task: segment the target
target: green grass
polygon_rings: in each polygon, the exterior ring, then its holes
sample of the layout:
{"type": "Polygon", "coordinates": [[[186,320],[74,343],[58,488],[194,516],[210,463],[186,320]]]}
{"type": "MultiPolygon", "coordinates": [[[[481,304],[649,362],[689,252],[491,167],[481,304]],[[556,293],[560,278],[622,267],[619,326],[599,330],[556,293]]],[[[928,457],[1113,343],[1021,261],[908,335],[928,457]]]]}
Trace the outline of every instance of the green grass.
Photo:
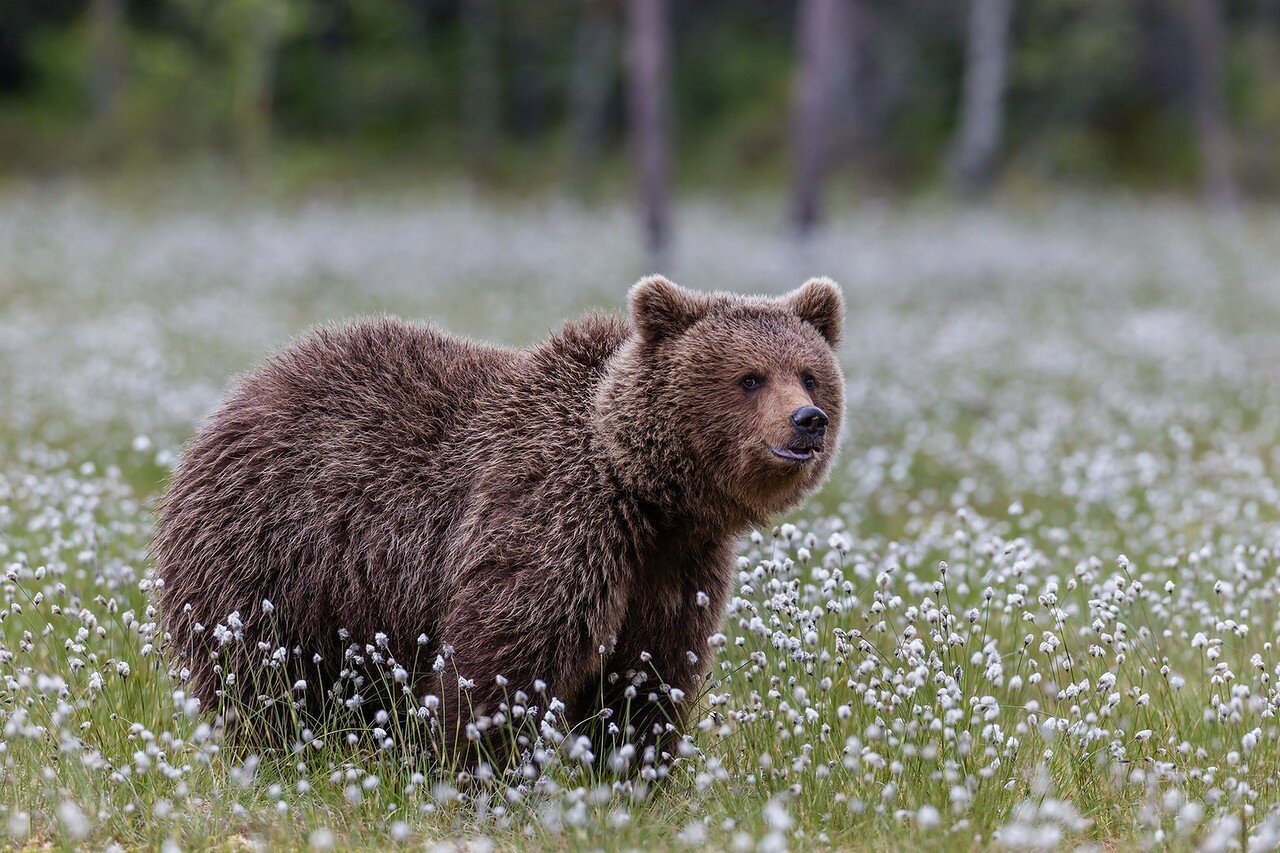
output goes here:
{"type": "Polygon", "coordinates": [[[836,471],[822,494],[779,527],[746,540],[723,648],[670,777],[656,788],[548,743],[539,778],[459,782],[409,747],[420,734],[404,706],[387,724],[390,747],[365,733],[352,746],[337,715],[296,752],[249,756],[221,739],[212,714],[187,707],[148,601],[150,507],[175,452],[234,372],[315,321],[381,310],[434,318],[461,332],[518,343],[538,339],[560,318],[590,307],[617,307],[640,266],[626,210],[552,201],[496,204],[461,193],[386,198],[360,194],[272,201],[210,188],[141,203],[92,186],[21,186],[0,202],[0,474],[0,560],[7,573],[0,630],[0,823],[15,846],[216,848],[453,844],[469,848],[915,849],[1154,844],[1173,849],[1276,844],[1280,561],[1280,340],[1273,334],[1280,298],[1274,211],[1257,210],[1228,228],[1167,205],[1109,199],[1052,199],[1037,207],[867,209],[838,216],[830,233],[799,253],[776,232],[770,210],[694,199],[684,206],[674,276],[691,287],[780,292],[819,272],[841,279],[850,305],[844,353],[850,419],[836,471]]]}

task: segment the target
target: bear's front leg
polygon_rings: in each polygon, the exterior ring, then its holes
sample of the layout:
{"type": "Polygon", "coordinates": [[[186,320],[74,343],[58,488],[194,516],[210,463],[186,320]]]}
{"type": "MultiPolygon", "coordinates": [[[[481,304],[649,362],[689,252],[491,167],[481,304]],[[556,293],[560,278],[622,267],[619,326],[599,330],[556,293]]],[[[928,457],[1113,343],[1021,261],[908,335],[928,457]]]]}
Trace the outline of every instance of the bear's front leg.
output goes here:
{"type": "Polygon", "coordinates": [[[590,726],[598,755],[605,759],[625,743],[635,746],[634,760],[659,765],[672,756],[681,733],[704,688],[704,679],[713,662],[708,640],[718,630],[724,610],[727,581],[695,573],[683,583],[640,595],[633,601],[616,646],[605,665],[603,689],[579,703],[597,709],[590,726]]]}
{"type": "MultiPolygon", "coordinates": [[[[599,680],[599,635],[607,615],[594,606],[601,599],[584,593],[583,587],[542,585],[509,571],[480,573],[486,577],[466,586],[442,623],[442,651],[436,663],[440,693],[440,714],[444,748],[466,767],[485,761],[499,768],[508,766],[538,734],[544,719],[564,735],[575,722],[570,705],[585,683],[599,680]],[[512,710],[520,703],[524,711],[512,710]]],[[[539,572],[538,577],[555,577],[555,572],[539,572]]]]}

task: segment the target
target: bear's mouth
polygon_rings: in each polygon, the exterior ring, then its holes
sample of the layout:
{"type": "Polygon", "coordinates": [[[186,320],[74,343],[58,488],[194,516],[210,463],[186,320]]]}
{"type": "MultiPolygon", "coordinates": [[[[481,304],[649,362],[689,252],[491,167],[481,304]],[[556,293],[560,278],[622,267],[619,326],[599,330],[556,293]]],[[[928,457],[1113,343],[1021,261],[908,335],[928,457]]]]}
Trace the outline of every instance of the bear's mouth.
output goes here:
{"type": "Polygon", "coordinates": [[[819,449],[812,446],[782,447],[775,447],[770,444],[769,449],[775,456],[783,460],[794,463],[803,463],[812,460],[819,449]]]}

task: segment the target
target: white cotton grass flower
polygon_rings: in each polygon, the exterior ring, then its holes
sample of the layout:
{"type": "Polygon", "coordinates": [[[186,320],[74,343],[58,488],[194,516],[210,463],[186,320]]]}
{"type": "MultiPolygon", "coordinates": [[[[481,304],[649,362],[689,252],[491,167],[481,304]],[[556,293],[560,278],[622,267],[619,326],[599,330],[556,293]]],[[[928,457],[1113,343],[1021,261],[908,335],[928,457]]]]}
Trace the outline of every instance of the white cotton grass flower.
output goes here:
{"type": "Polygon", "coordinates": [[[64,799],[57,805],[57,813],[59,822],[66,835],[73,839],[78,840],[85,838],[89,833],[91,826],[89,821],[81,807],[72,800],[64,799]]]}
{"type": "Polygon", "coordinates": [[[941,816],[937,808],[927,804],[920,807],[917,811],[915,817],[916,825],[922,830],[926,831],[934,829],[941,824],[941,816]]]}
{"type": "Polygon", "coordinates": [[[678,841],[685,845],[692,847],[700,847],[705,844],[708,834],[706,825],[699,821],[692,821],[685,826],[676,836],[678,841]]]}
{"type": "Polygon", "coordinates": [[[10,813],[7,824],[7,834],[11,841],[17,842],[21,841],[29,836],[31,829],[31,821],[29,812],[15,810],[10,813]]]}
{"type": "Polygon", "coordinates": [[[781,800],[775,797],[766,804],[763,814],[766,824],[771,830],[784,833],[793,826],[794,822],[785,805],[781,800]]]}

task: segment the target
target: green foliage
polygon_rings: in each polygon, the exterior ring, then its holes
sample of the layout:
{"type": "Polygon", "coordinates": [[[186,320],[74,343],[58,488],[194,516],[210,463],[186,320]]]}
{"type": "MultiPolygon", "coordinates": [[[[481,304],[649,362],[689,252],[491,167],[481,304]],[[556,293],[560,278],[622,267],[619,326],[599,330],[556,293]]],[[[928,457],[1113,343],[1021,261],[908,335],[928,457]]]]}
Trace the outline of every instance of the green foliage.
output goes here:
{"type": "MultiPolygon", "coordinates": [[[[564,178],[564,156],[555,154],[573,120],[570,83],[588,14],[625,28],[624,0],[494,1],[493,29],[472,34],[492,45],[493,68],[476,68],[461,0],[115,0],[123,9],[123,71],[117,114],[108,122],[96,113],[91,91],[102,73],[91,0],[39,3],[14,2],[0,17],[11,37],[0,43],[0,168],[15,171],[179,159],[212,153],[285,167],[293,153],[328,149],[365,161],[432,173],[474,160],[464,82],[479,73],[496,79],[493,150],[477,173],[491,184],[520,186],[564,178]]],[[[1192,186],[1199,169],[1189,103],[1187,23],[1182,5],[1141,0],[1025,0],[1015,3],[1007,101],[1006,161],[1024,177],[1166,188],[1192,186]]],[[[788,0],[711,0],[672,6],[674,125],[679,179],[697,186],[778,185],[789,175],[796,5],[788,0]]],[[[867,76],[837,99],[836,163],[872,185],[915,189],[935,182],[955,131],[964,59],[965,5],[945,0],[846,0],[872,32],[850,60],[867,76]]],[[[1276,129],[1280,124],[1280,23],[1272,4],[1223,3],[1228,14],[1227,85],[1241,182],[1259,192],[1280,188],[1276,129]]],[[[608,97],[590,125],[604,128],[593,143],[603,150],[583,168],[591,179],[627,155],[623,39],[609,67],[608,97]]]]}

